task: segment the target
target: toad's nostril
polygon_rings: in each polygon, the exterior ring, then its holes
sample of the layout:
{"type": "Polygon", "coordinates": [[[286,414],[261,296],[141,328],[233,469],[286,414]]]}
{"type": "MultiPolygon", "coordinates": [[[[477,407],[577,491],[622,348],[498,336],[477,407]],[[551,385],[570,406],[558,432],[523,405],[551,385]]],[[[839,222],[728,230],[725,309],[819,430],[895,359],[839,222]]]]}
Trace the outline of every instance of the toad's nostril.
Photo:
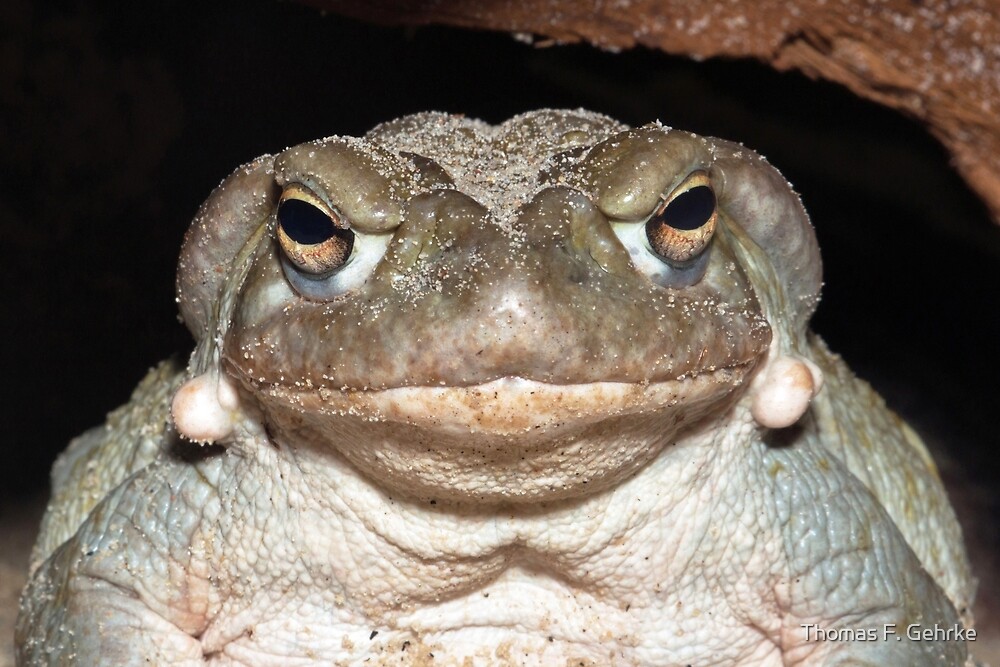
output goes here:
{"type": "Polygon", "coordinates": [[[627,252],[615,234],[608,220],[588,196],[577,190],[562,186],[557,186],[542,190],[521,210],[518,220],[519,227],[524,233],[526,250],[545,248],[557,248],[571,259],[572,277],[567,277],[571,282],[584,283],[585,266],[596,264],[600,271],[619,276],[627,276],[634,272],[627,252]]]}

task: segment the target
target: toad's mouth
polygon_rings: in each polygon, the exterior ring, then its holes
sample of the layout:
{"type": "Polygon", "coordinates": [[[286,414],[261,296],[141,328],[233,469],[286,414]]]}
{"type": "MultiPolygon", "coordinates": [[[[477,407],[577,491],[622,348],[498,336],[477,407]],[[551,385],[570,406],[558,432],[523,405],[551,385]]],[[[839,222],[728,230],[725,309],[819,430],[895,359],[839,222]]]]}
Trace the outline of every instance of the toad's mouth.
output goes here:
{"type": "MultiPolygon", "coordinates": [[[[625,415],[682,407],[697,415],[700,406],[712,405],[742,387],[758,360],[754,359],[740,364],[664,381],[638,382],[599,381],[576,384],[555,384],[519,377],[504,377],[475,385],[451,387],[416,386],[371,390],[335,390],[324,388],[254,383],[253,391],[271,408],[289,407],[315,416],[352,417],[372,421],[404,424],[421,430],[453,435],[472,434],[507,436],[538,434],[552,435],[567,428],[575,428],[625,415]]],[[[246,384],[253,381],[237,372],[246,384]]]]}
{"type": "Polygon", "coordinates": [[[440,387],[416,386],[371,390],[336,390],[293,383],[264,383],[241,376],[245,396],[249,394],[262,407],[271,439],[279,449],[294,448],[300,461],[311,460],[320,470],[329,465],[331,455],[342,457],[375,484],[407,497],[479,503],[520,502],[567,499],[599,492],[634,474],[671,443],[701,432],[743,395],[756,364],[755,360],[669,380],[637,383],[602,381],[562,385],[517,377],[505,377],[470,386],[440,387]]]}

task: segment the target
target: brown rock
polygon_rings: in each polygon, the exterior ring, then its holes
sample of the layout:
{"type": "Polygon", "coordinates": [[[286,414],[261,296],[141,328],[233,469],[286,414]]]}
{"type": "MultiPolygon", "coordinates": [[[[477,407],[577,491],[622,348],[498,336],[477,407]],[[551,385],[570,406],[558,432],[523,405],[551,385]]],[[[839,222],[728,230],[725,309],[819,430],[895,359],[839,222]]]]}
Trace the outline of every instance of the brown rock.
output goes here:
{"type": "Polygon", "coordinates": [[[780,69],[798,69],[810,76],[839,82],[860,95],[918,118],[951,151],[955,167],[1000,222],[1000,4],[986,0],[741,0],[708,2],[695,0],[488,0],[473,2],[466,0],[306,0],[309,4],[380,23],[420,25],[434,23],[508,31],[527,35],[539,45],[585,41],[606,49],[625,49],[639,45],[696,58],[721,57],[755,57],[780,69]]]}

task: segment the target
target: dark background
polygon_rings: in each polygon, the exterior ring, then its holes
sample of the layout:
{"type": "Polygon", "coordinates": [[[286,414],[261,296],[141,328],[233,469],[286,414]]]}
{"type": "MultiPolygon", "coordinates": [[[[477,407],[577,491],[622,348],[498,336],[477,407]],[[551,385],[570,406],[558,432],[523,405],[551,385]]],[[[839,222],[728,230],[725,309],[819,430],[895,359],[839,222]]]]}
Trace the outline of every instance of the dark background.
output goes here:
{"type": "Polygon", "coordinates": [[[828,84],[774,71],[752,62],[714,61],[699,63],[642,50],[613,54],[582,46],[535,49],[506,35],[436,28],[390,29],[361,24],[295,4],[269,1],[170,3],[31,2],[6,0],[0,10],[0,263],[4,435],[0,463],[0,512],[11,511],[44,493],[48,466],[67,441],[124,401],[148,367],[170,354],[186,354],[192,342],[176,318],[172,279],[179,244],[190,217],[212,188],[236,166],[262,153],[329,134],[361,134],[375,123],[418,110],[439,109],[497,121],[537,106],[588,107],[636,125],[653,120],[705,134],[740,140],[767,156],[800,191],[816,225],[826,265],[826,286],[814,327],[930,439],[978,554],[995,571],[997,490],[1000,347],[1000,235],[983,208],[948,166],[948,156],[917,124],[828,84]]]}

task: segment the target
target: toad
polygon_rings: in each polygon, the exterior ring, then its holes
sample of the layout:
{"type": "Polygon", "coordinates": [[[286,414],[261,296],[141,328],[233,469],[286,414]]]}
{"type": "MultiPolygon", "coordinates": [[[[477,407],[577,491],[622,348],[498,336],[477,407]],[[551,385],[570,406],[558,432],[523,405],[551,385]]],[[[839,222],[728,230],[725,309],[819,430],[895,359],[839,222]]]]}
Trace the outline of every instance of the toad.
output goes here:
{"type": "Polygon", "coordinates": [[[423,112],[380,125],[361,138],[335,136],[267,155],[237,169],[204,203],[183,242],[177,281],[179,311],[198,343],[186,367],[169,361],[150,372],[126,405],[72,443],[53,470],[53,498],[47,512],[16,631],[20,665],[964,665],[973,585],[954,513],[922,441],[807,328],[822,283],[817,243],[800,199],[777,171],[750,149],[654,124],[634,129],[594,112],[541,110],[493,126],[461,116],[423,112]]]}

